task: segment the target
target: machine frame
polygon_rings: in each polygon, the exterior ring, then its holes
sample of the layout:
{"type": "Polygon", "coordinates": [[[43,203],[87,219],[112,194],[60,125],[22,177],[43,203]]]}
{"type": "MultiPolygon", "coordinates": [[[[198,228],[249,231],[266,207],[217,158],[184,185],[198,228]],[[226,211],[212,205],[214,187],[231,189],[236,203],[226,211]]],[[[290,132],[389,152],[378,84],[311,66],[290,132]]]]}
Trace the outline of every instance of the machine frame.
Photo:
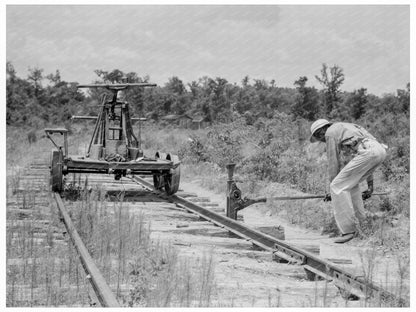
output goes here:
{"type": "Polygon", "coordinates": [[[171,195],[178,191],[180,179],[180,162],[178,156],[170,153],[156,152],[155,156],[151,158],[144,156],[141,146],[141,132],[137,138],[133,132],[132,121],[145,121],[145,118],[130,118],[129,103],[123,100],[119,100],[119,92],[132,87],[153,87],[157,85],[148,83],[124,83],[122,84],[99,84],[79,85],[78,88],[104,88],[112,93],[110,99],[106,93],[101,100],[101,110],[98,116],[74,116],[73,119],[88,120],[96,120],[94,131],[85,156],[69,155],[68,146],[68,130],[64,128],[45,128],[45,134],[51,141],[56,149],[52,150],[50,172],[50,183],[52,191],[60,193],[65,189],[64,176],[70,173],[114,174],[116,180],[129,174],[134,175],[152,175],[155,188],[165,190],[166,194],[171,195]],[[52,137],[55,133],[63,135],[63,144],[59,145],[52,137]]]}

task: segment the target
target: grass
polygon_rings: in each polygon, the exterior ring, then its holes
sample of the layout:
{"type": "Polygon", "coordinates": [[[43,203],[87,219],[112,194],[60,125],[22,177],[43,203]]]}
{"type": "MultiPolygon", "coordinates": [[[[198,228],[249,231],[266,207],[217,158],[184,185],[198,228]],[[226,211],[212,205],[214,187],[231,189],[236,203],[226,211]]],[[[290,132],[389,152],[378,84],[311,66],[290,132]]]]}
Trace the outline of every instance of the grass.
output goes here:
{"type": "Polygon", "coordinates": [[[214,283],[212,254],[203,257],[200,266],[191,268],[188,261],[180,256],[175,248],[167,242],[154,241],[150,238],[151,228],[151,223],[144,218],[143,212],[131,213],[127,203],[123,203],[121,195],[120,201],[108,202],[101,196],[102,192],[97,189],[91,193],[87,192],[82,195],[82,199],[72,203],[67,203],[79,233],[109,284],[114,289],[120,302],[128,306],[166,307],[171,306],[210,306],[212,291],[215,287],[214,283]]]}
{"type": "MultiPolygon", "coordinates": [[[[150,225],[141,214],[133,215],[123,208],[124,202],[108,203],[97,192],[92,194],[84,193],[79,201],[73,203],[71,213],[79,232],[92,255],[119,298],[125,305],[140,306],[209,306],[214,285],[212,255],[206,259],[212,259],[196,267],[179,256],[177,250],[167,243],[154,242],[150,238],[150,225]],[[148,275],[143,285],[137,278],[137,272],[148,275]],[[140,263],[147,263],[140,271],[140,263]],[[142,297],[144,301],[135,299],[142,297]]],[[[52,203],[50,210],[53,220],[46,229],[33,218],[22,223],[18,218],[18,214],[8,213],[7,248],[7,306],[84,306],[89,304],[88,283],[76,253],[71,244],[55,244],[54,233],[61,224],[52,203]],[[37,238],[37,231],[43,231],[41,238],[37,238]]],[[[31,191],[30,185],[21,190],[24,173],[23,169],[33,162],[33,156],[36,155],[42,159],[47,159],[52,145],[46,138],[42,137],[42,131],[34,132],[37,139],[34,143],[33,131],[30,144],[21,134],[22,129],[8,128],[7,153],[8,172],[7,179],[7,193],[9,199],[18,198],[18,209],[36,211],[36,192],[31,191]]],[[[88,135],[84,134],[70,138],[70,152],[81,153],[85,150],[88,135]]],[[[174,134],[168,134],[166,139],[173,142],[174,134]]],[[[80,134],[83,128],[73,130],[80,134]]]]}
{"type": "MultiPolygon", "coordinates": [[[[400,300],[402,299],[410,302],[409,291],[409,268],[410,261],[408,257],[403,257],[402,253],[397,253],[387,256],[390,258],[384,269],[381,263],[383,260],[378,251],[376,246],[372,246],[366,250],[362,251],[359,255],[361,263],[361,277],[366,281],[372,281],[378,284],[385,290],[391,293],[395,298],[378,297],[366,298],[363,302],[363,306],[368,307],[396,307],[407,306],[400,300]]],[[[370,295],[366,292],[366,296],[370,295]]]]}
{"type": "MultiPolygon", "coordinates": [[[[50,218],[46,224],[41,214],[32,213],[29,217],[19,215],[8,210],[7,217],[6,247],[7,267],[6,307],[14,307],[57,306],[84,306],[89,304],[87,296],[89,285],[85,281],[85,277],[76,254],[70,244],[66,244],[63,237],[59,234],[62,230],[55,208],[50,207],[50,218]]],[[[20,199],[17,198],[17,209],[29,211],[35,208],[33,204],[38,199],[36,193],[28,194],[28,191],[22,191],[20,199]],[[23,199],[32,196],[31,205],[23,199]]]]}
{"type": "MultiPolygon", "coordinates": [[[[204,256],[200,265],[190,265],[186,259],[182,259],[175,248],[168,243],[155,242],[150,239],[150,223],[145,220],[143,214],[130,214],[129,209],[125,209],[123,201],[109,203],[100,197],[100,192],[87,193],[81,194],[81,199],[69,205],[73,220],[87,247],[122,303],[127,306],[210,306],[215,285],[212,254],[204,256]]],[[[6,240],[7,260],[7,307],[39,306],[88,306],[90,302],[88,291],[90,287],[75,250],[70,242],[63,244],[56,241],[56,232],[63,231],[55,207],[50,207],[52,221],[45,227],[42,220],[30,219],[20,222],[17,214],[8,213],[8,227],[6,240]]],[[[29,189],[19,193],[18,208],[25,211],[37,209],[35,192],[29,189]]]]}

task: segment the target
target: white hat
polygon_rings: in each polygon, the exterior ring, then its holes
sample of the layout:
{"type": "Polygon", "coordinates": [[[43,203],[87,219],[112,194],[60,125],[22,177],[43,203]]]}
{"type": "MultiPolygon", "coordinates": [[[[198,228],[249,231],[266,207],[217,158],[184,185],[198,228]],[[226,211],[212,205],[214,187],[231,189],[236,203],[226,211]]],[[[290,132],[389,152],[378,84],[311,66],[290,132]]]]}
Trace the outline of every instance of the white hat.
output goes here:
{"type": "Polygon", "coordinates": [[[317,119],[311,126],[311,133],[310,142],[315,142],[318,140],[314,137],[314,133],[321,128],[327,125],[333,125],[328,120],[324,119],[317,119]]]}

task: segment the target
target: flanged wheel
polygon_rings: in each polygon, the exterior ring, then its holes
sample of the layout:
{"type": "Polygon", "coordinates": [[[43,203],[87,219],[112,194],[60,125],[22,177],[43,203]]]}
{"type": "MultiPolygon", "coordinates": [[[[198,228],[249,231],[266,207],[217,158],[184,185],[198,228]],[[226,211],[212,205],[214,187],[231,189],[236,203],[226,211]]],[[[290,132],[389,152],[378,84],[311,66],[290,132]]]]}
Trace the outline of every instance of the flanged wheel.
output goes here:
{"type": "Polygon", "coordinates": [[[180,179],[180,164],[179,157],[176,155],[167,154],[166,159],[167,160],[172,161],[175,165],[177,164],[176,168],[171,170],[169,174],[164,177],[165,183],[165,190],[166,194],[170,195],[174,194],[178,191],[179,187],[180,179]]]}
{"type": "Polygon", "coordinates": [[[63,155],[62,151],[56,151],[56,150],[52,152],[51,172],[50,181],[52,191],[55,192],[61,193],[63,189],[63,174],[62,170],[63,166],[63,155]]]}
{"type": "MultiPolygon", "coordinates": [[[[155,189],[160,190],[165,186],[163,175],[159,174],[154,174],[153,177],[153,184],[155,188],[155,189]]],[[[155,155],[155,158],[158,159],[166,159],[166,153],[162,153],[158,151],[157,151],[155,155]]]]}

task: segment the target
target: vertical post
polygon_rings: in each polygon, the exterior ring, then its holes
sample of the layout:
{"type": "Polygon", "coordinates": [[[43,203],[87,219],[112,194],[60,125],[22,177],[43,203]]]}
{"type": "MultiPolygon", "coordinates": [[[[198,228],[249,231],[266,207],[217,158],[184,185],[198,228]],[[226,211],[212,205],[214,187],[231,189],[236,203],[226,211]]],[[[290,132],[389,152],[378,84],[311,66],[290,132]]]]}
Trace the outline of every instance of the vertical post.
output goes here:
{"type": "Polygon", "coordinates": [[[141,122],[142,122],[140,118],[139,119],[139,126],[138,139],[139,137],[138,143],[138,147],[140,151],[141,149],[141,139],[142,141],[141,134],[141,122]]]}
{"type": "Polygon", "coordinates": [[[65,159],[68,155],[68,145],[67,132],[64,132],[64,153],[65,159]]]}
{"type": "Polygon", "coordinates": [[[234,207],[231,197],[231,193],[233,186],[235,182],[233,178],[235,168],[236,164],[232,163],[226,165],[226,168],[228,172],[227,189],[227,199],[226,204],[227,202],[226,211],[226,216],[235,220],[237,219],[237,216],[234,207]]]}
{"type": "MultiPolygon", "coordinates": [[[[126,103],[124,103],[121,105],[120,112],[121,116],[120,121],[120,125],[122,129],[122,135],[120,139],[122,140],[124,135],[124,138],[127,150],[128,150],[129,147],[135,147],[131,145],[131,138],[130,133],[127,128],[128,127],[126,117],[126,113],[128,109],[126,103]]],[[[126,156],[129,157],[129,155],[126,156]]]]}

